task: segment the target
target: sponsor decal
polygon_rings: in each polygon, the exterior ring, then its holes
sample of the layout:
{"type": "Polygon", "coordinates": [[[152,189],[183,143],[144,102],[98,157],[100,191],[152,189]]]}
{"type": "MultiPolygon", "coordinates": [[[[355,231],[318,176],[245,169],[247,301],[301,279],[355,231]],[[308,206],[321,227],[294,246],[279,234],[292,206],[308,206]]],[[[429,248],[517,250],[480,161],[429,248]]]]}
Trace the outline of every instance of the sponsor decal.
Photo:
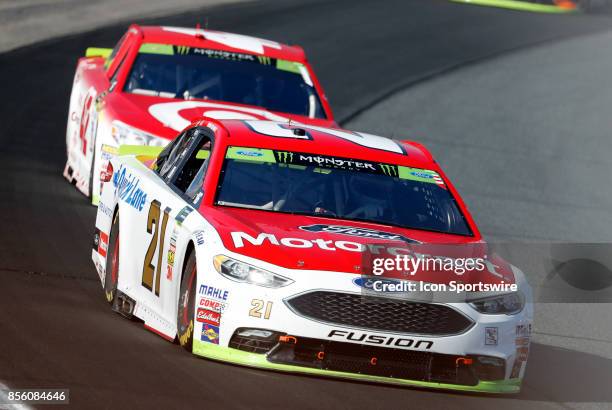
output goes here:
{"type": "Polygon", "coordinates": [[[237,151],[236,154],[244,156],[253,157],[261,157],[264,155],[260,152],[253,151],[239,150],[241,151],[237,151]]]}
{"type": "Polygon", "coordinates": [[[498,328],[496,327],[486,327],[485,330],[485,345],[489,345],[496,346],[498,345],[498,328]]]}
{"type": "Polygon", "coordinates": [[[103,202],[100,202],[98,205],[98,210],[104,214],[105,215],[111,218],[113,217],[113,210],[103,202]]]}
{"type": "Polygon", "coordinates": [[[398,177],[399,175],[398,167],[394,165],[386,164],[378,164],[382,173],[388,176],[394,177],[398,177]]]}
{"type": "Polygon", "coordinates": [[[397,279],[386,279],[366,277],[360,277],[353,279],[353,283],[358,286],[364,289],[371,291],[379,291],[379,289],[384,289],[385,292],[394,293],[402,293],[406,292],[403,287],[404,281],[397,279]]]}
{"type": "MultiPolygon", "coordinates": [[[[293,162],[302,165],[314,165],[347,170],[362,170],[377,171],[376,165],[375,163],[363,161],[325,156],[304,154],[299,153],[296,161],[289,160],[289,162],[293,162]]],[[[293,157],[293,153],[290,153],[293,157]]]]}
{"type": "Polygon", "coordinates": [[[175,258],[176,246],[176,241],[178,233],[175,226],[172,232],[171,236],[168,250],[167,255],[167,272],[166,276],[168,280],[172,280],[173,274],[173,270],[175,258]]]}
{"type": "Polygon", "coordinates": [[[202,341],[215,344],[219,344],[219,327],[217,326],[212,325],[204,323],[202,328],[201,337],[201,341],[202,341]]]}
{"type": "Polygon", "coordinates": [[[195,210],[193,208],[189,206],[185,206],[177,215],[175,219],[178,226],[182,226],[182,224],[189,214],[195,210]]]}
{"type": "Polygon", "coordinates": [[[122,200],[140,212],[147,201],[147,194],[139,187],[140,183],[140,179],[137,177],[130,174],[132,173],[127,173],[127,169],[122,164],[120,168],[113,176],[113,184],[115,188],[115,192],[118,196],[120,200],[122,200]]]}
{"type": "Polygon", "coordinates": [[[325,240],[320,238],[309,240],[301,238],[281,238],[280,240],[273,234],[261,233],[255,238],[244,232],[231,232],[231,236],[235,247],[240,248],[245,246],[245,241],[255,246],[260,246],[267,242],[272,245],[281,246],[285,246],[295,248],[311,248],[316,246],[323,250],[334,251],[338,249],[354,252],[361,252],[365,249],[365,245],[356,242],[325,240]]]}
{"type": "Polygon", "coordinates": [[[221,313],[225,310],[226,306],[226,304],[217,300],[206,298],[200,298],[198,305],[200,308],[204,308],[208,310],[211,310],[216,312],[221,313]]]}
{"type": "Polygon", "coordinates": [[[526,324],[516,325],[516,332],[515,332],[517,337],[529,337],[531,334],[531,324],[525,325],[526,324]]]}
{"type": "Polygon", "coordinates": [[[195,234],[196,241],[197,245],[204,245],[204,235],[203,231],[196,231],[195,234]]]}
{"type": "Polygon", "coordinates": [[[298,227],[302,230],[313,232],[322,232],[346,235],[351,236],[378,240],[401,241],[409,243],[419,244],[420,242],[406,237],[402,235],[389,232],[375,230],[366,228],[338,225],[314,224],[315,225],[302,226],[298,227]]]}
{"type": "Polygon", "coordinates": [[[327,337],[331,339],[340,339],[356,343],[361,343],[373,345],[390,346],[407,349],[417,349],[428,350],[432,348],[434,342],[430,340],[426,340],[388,336],[342,330],[337,330],[335,329],[330,331],[327,337]]]}
{"type": "Polygon", "coordinates": [[[200,322],[215,326],[220,326],[220,320],[221,316],[219,312],[217,312],[210,310],[199,308],[198,307],[196,319],[199,323],[200,322]]]}
{"type": "Polygon", "coordinates": [[[107,161],[117,156],[119,151],[118,148],[110,145],[102,144],[101,149],[101,158],[106,161],[107,161]]]}
{"type": "Polygon", "coordinates": [[[227,301],[229,293],[227,290],[223,290],[212,286],[206,285],[201,285],[199,289],[199,295],[204,296],[214,299],[223,301],[227,301]]]}
{"type": "Polygon", "coordinates": [[[103,257],[106,257],[108,248],[108,235],[97,228],[95,229],[94,238],[93,249],[97,252],[103,257]]]}
{"type": "Polygon", "coordinates": [[[527,361],[529,350],[529,348],[527,347],[519,347],[516,349],[517,353],[517,360],[523,362],[527,361]]]}

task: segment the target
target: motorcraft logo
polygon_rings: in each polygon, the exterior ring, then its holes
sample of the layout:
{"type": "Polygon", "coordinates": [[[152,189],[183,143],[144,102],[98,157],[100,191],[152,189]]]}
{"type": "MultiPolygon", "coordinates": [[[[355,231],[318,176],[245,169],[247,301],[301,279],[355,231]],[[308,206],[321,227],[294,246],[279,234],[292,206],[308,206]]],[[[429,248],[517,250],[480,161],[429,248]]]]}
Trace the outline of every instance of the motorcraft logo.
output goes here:
{"type": "Polygon", "coordinates": [[[120,169],[113,175],[113,184],[115,188],[115,192],[121,201],[122,200],[139,211],[141,212],[147,200],[147,194],[139,187],[140,179],[130,173],[128,174],[126,168],[122,165],[120,169]]]}
{"type": "Polygon", "coordinates": [[[422,243],[416,240],[411,239],[399,234],[365,228],[340,225],[336,225],[314,224],[315,225],[302,226],[298,227],[302,230],[313,232],[322,232],[345,235],[369,239],[378,240],[401,241],[406,243],[417,244],[422,243]]]}

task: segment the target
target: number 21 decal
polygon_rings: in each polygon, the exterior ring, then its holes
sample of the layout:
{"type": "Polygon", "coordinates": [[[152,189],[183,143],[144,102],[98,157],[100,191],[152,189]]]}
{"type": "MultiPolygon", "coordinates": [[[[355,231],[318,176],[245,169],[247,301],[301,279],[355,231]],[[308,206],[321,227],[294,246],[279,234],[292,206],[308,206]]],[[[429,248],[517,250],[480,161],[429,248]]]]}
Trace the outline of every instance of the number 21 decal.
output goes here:
{"type": "Polygon", "coordinates": [[[253,299],[251,302],[251,308],[249,311],[249,316],[258,318],[269,319],[272,310],[273,302],[265,302],[259,299],[253,299]],[[262,315],[262,310],[264,310],[265,305],[265,310],[262,315]]]}
{"type": "Polygon", "coordinates": [[[160,229],[159,222],[160,224],[161,205],[159,201],[153,200],[150,206],[147,221],[147,233],[153,234],[145,256],[142,277],[142,285],[149,290],[153,292],[153,282],[155,277],[155,295],[159,297],[160,289],[160,283],[163,251],[166,227],[171,209],[167,207],[164,211],[160,229]],[[153,258],[159,242],[159,251],[156,265],[153,265],[153,258]]]}

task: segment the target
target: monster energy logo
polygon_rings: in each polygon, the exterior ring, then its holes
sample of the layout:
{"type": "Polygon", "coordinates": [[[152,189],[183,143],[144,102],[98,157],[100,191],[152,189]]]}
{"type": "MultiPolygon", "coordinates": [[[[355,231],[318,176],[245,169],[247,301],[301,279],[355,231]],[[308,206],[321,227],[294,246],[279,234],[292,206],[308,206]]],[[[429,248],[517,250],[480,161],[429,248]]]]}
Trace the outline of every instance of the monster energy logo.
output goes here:
{"type": "Polygon", "coordinates": [[[260,64],[269,65],[273,62],[272,61],[270,57],[264,56],[257,56],[258,60],[259,60],[260,64]]]}
{"type": "Polygon", "coordinates": [[[289,163],[293,162],[293,153],[291,152],[281,151],[277,151],[275,152],[277,161],[283,163],[289,163]]]}
{"type": "Polygon", "coordinates": [[[397,167],[393,165],[383,164],[379,164],[380,167],[383,173],[388,176],[394,177],[398,177],[399,175],[397,167]]]}
{"type": "Polygon", "coordinates": [[[191,48],[188,46],[176,46],[177,53],[183,55],[188,54],[191,48]]]}

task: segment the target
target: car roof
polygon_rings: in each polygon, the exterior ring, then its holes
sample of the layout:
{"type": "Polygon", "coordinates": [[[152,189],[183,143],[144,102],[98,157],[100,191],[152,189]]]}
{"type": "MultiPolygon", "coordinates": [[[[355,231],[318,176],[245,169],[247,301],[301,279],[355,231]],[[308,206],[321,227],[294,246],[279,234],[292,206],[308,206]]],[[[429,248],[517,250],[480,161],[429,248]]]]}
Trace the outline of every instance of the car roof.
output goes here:
{"type": "Polygon", "coordinates": [[[401,141],[369,134],[336,128],[328,128],[302,124],[294,122],[290,123],[261,120],[211,120],[206,117],[191,124],[216,129],[216,125],[221,126],[228,134],[220,134],[220,142],[227,146],[238,146],[291,151],[387,163],[406,166],[438,170],[439,168],[432,156],[426,148],[418,143],[410,141],[401,141]],[[285,136],[271,136],[269,131],[280,133],[285,136]]]}
{"type": "Polygon", "coordinates": [[[306,58],[303,49],[299,46],[292,46],[269,40],[233,33],[195,28],[163,26],[143,26],[133,25],[132,28],[142,33],[143,42],[178,45],[183,45],[193,47],[205,48],[251,54],[255,54],[277,59],[305,62],[306,58]]]}

